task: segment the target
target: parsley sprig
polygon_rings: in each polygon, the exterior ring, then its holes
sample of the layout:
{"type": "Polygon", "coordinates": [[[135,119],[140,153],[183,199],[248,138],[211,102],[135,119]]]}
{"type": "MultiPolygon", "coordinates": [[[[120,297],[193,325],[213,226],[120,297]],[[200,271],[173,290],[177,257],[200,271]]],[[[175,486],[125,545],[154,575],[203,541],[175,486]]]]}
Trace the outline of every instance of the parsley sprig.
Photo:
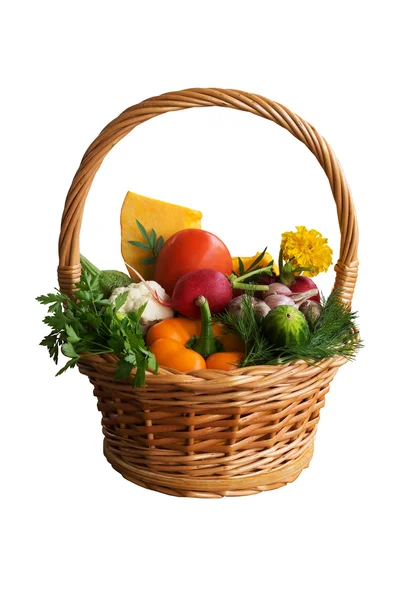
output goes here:
{"type": "Polygon", "coordinates": [[[162,235],[158,237],[154,229],[152,229],[149,235],[145,228],[140,221],[136,219],[136,223],[144,241],[143,242],[130,240],[129,243],[134,246],[150,252],[153,255],[142,259],[142,264],[155,264],[158,255],[161,249],[164,244],[164,239],[162,235]]]}
{"type": "Polygon", "coordinates": [[[47,348],[52,359],[57,365],[60,351],[70,360],[58,371],[58,375],[75,366],[83,355],[95,355],[113,353],[119,357],[115,379],[127,379],[133,369],[137,369],[132,381],[132,387],[140,387],[144,385],[146,368],[157,372],[157,365],[154,355],[147,349],[139,323],[140,318],[145,308],[145,304],[136,312],[128,313],[121,318],[122,313],[117,313],[126,300],[128,292],[124,292],[117,297],[114,307],[103,295],[100,290],[98,277],[83,269],[80,282],[77,286],[74,299],[59,291],[38,297],[40,303],[48,306],[48,314],[43,321],[51,328],[51,332],[42,339],[41,345],[47,348]]]}

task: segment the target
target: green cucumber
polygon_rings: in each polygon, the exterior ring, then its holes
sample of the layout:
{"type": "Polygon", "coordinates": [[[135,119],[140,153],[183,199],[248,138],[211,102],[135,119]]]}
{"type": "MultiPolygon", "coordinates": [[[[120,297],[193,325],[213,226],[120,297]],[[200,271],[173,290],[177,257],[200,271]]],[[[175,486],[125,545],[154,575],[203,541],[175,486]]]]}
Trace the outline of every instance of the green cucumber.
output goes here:
{"type": "Polygon", "coordinates": [[[273,346],[278,347],[291,347],[291,348],[305,344],[308,340],[310,335],[310,330],[305,317],[298,309],[292,306],[284,305],[280,305],[271,310],[265,317],[262,322],[262,326],[266,336],[273,346]]]}

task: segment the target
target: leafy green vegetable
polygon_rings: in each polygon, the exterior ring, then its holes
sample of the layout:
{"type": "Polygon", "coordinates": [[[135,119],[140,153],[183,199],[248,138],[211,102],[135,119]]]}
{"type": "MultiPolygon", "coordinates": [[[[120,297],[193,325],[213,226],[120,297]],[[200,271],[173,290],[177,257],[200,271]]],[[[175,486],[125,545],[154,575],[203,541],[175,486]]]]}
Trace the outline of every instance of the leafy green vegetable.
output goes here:
{"type": "Polygon", "coordinates": [[[148,251],[153,255],[142,259],[142,264],[155,264],[158,255],[161,249],[164,244],[164,240],[163,236],[158,237],[154,229],[151,230],[150,235],[147,232],[145,228],[140,221],[136,219],[136,223],[144,241],[145,242],[133,241],[129,241],[130,244],[141,249],[148,251]]]}
{"type": "Polygon", "coordinates": [[[121,318],[121,313],[117,314],[119,309],[125,303],[128,291],[117,296],[114,307],[103,295],[99,275],[94,275],[83,266],[82,275],[73,299],[61,292],[40,296],[36,299],[42,304],[48,305],[48,314],[43,321],[51,327],[51,333],[42,340],[41,345],[47,347],[50,356],[57,365],[59,356],[59,348],[69,360],[57,374],[58,375],[75,366],[82,355],[95,355],[109,353],[114,353],[120,358],[115,376],[117,380],[128,378],[132,369],[137,369],[132,382],[133,387],[144,386],[146,369],[158,370],[154,355],[147,348],[138,322],[146,306],[141,307],[139,311],[126,314],[121,318]]]}
{"type": "Polygon", "coordinates": [[[245,357],[241,366],[282,364],[299,359],[312,363],[337,356],[343,356],[350,360],[354,359],[356,353],[362,346],[356,323],[357,314],[351,311],[347,305],[341,301],[339,292],[334,290],[323,304],[323,309],[320,316],[311,328],[310,338],[302,344],[295,347],[289,347],[276,348],[268,340],[256,319],[251,302],[251,293],[247,294],[242,305],[242,313],[238,315],[226,312],[217,316],[217,320],[223,323],[227,328],[238,333],[245,345],[245,357]]]}

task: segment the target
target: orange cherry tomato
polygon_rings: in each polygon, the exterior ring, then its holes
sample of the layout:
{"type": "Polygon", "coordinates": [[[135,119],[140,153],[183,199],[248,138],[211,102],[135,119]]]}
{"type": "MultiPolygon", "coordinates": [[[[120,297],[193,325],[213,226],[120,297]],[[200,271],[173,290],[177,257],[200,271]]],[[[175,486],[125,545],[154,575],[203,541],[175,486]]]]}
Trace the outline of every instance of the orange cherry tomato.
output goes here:
{"type": "Polygon", "coordinates": [[[180,277],[190,272],[202,269],[213,269],[227,275],[232,273],[232,259],[229,251],[225,244],[214,234],[200,229],[186,229],[177,232],[168,239],[161,249],[157,258],[155,278],[170,296],[175,285],[180,277]]]}
{"type": "Polygon", "coordinates": [[[206,360],[206,365],[207,369],[232,370],[237,368],[240,364],[244,357],[244,354],[240,352],[220,352],[210,355],[206,360]]]}

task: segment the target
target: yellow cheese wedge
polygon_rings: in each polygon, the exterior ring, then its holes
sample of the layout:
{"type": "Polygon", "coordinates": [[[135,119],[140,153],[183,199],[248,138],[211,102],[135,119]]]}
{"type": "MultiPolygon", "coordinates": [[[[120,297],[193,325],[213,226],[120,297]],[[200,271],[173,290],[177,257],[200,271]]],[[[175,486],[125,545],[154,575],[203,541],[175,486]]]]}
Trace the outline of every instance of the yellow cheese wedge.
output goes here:
{"type": "MultiPolygon", "coordinates": [[[[144,226],[148,234],[154,229],[158,239],[161,235],[166,240],[178,231],[190,228],[201,228],[202,212],[166,202],[145,197],[129,191],[125,198],[121,211],[121,250],[124,261],[141,273],[145,280],[154,280],[155,264],[142,264],[143,259],[153,256],[150,252],[132,245],[129,241],[145,242],[137,226],[136,219],[144,226]]],[[[130,275],[134,281],[138,281],[137,276],[127,267],[130,275]]]]}

